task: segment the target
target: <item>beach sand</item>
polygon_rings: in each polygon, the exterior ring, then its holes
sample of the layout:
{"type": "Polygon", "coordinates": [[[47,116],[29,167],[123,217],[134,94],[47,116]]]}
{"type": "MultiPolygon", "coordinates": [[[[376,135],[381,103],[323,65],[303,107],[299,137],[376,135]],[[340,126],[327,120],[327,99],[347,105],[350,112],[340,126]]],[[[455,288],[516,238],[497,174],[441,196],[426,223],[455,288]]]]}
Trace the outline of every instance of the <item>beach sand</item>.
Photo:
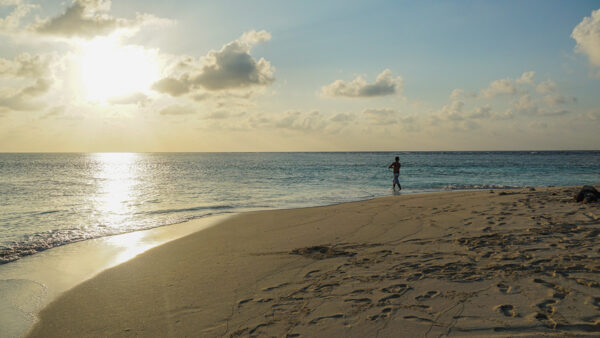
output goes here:
{"type": "Polygon", "coordinates": [[[81,284],[62,295],[40,313],[40,322],[29,332],[31,337],[131,336],[211,337],[215,336],[338,337],[402,337],[450,335],[473,336],[600,335],[600,204],[583,204],[574,202],[575,187],[435,193],[383,197],[367,201],[313,208],[252,212],[232,217],[218,225],[152,249],[81,284]]]}

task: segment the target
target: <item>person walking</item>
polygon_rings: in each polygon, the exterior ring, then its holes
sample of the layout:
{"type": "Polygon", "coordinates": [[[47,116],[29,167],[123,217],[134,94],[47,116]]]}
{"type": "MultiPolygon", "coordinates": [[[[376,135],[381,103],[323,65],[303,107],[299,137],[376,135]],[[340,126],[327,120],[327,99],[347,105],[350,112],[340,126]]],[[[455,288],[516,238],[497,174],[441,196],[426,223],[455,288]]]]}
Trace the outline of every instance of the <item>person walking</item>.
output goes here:
{"type": "Polygon", "coordinates": [[[400,161],[398,156],[395,157],[395,162],[394,162],[387,168],[393,168],[394,177],[393,182],[393,190],[395,190],[395,187],[397,184],[400,191],[402,189],[399,181],[399,177],[401,165],[400,161]]]}

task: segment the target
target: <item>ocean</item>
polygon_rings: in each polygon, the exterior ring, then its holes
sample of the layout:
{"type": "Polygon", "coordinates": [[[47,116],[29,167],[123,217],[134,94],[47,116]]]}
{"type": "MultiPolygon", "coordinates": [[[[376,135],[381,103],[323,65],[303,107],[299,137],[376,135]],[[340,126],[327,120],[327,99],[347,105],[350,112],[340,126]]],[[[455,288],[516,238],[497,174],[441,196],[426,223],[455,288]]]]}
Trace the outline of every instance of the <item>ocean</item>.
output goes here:
{"type": "Polygon", "coordinates": [[[83,240],[169,225],[212,215],[267,209],[307,207],[362,200],[392,194],[392,169],[388,168],[396,156],[400,156],[402,164],[400,179],[404,193],[483,189],[504,189],[532,186],[562,186],[600,183],[600,151],[525,151],[519,152],[346,152],[324,153],[56,153],[46,154],[26,153],[20,154],[10,153],[0,154],[0,263],[6,263],[49,248],[83,240]]]}

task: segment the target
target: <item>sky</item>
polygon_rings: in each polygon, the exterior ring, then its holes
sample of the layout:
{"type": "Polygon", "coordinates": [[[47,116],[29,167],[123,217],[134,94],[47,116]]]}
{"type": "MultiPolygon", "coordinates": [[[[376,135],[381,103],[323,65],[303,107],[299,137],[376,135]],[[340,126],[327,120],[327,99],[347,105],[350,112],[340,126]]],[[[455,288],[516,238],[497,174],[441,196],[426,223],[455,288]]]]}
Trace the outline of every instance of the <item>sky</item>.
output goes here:
{"type": "Polygon", "coordinates": [[[250,1],[66,0],[0,0],[0,152],[193,152],[517,150],[600,150],[600,1],[250,1]]]}

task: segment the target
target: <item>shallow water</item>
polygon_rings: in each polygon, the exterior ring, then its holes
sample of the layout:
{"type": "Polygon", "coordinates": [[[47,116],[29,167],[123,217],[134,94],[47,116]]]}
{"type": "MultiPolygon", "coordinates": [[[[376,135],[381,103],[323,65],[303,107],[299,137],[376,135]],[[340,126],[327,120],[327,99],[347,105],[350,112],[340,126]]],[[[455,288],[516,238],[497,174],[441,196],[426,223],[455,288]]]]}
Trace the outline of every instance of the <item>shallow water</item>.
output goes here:
{"type": "Polygon", "coordinates": [[[522,187],[533,186],[597,184],[600,180],[600,151],[564,152],[407,152],[401,153],[379,152],[341,153],[136,153],[0,154],[0,262],[6,262],[56,246],[73,242],[172,224],[210,215],[265,209],[313,206],[366,199],[391,194],[392,173],[388,166],[396,155],[401,156],[403,192],[522,187]]]}

